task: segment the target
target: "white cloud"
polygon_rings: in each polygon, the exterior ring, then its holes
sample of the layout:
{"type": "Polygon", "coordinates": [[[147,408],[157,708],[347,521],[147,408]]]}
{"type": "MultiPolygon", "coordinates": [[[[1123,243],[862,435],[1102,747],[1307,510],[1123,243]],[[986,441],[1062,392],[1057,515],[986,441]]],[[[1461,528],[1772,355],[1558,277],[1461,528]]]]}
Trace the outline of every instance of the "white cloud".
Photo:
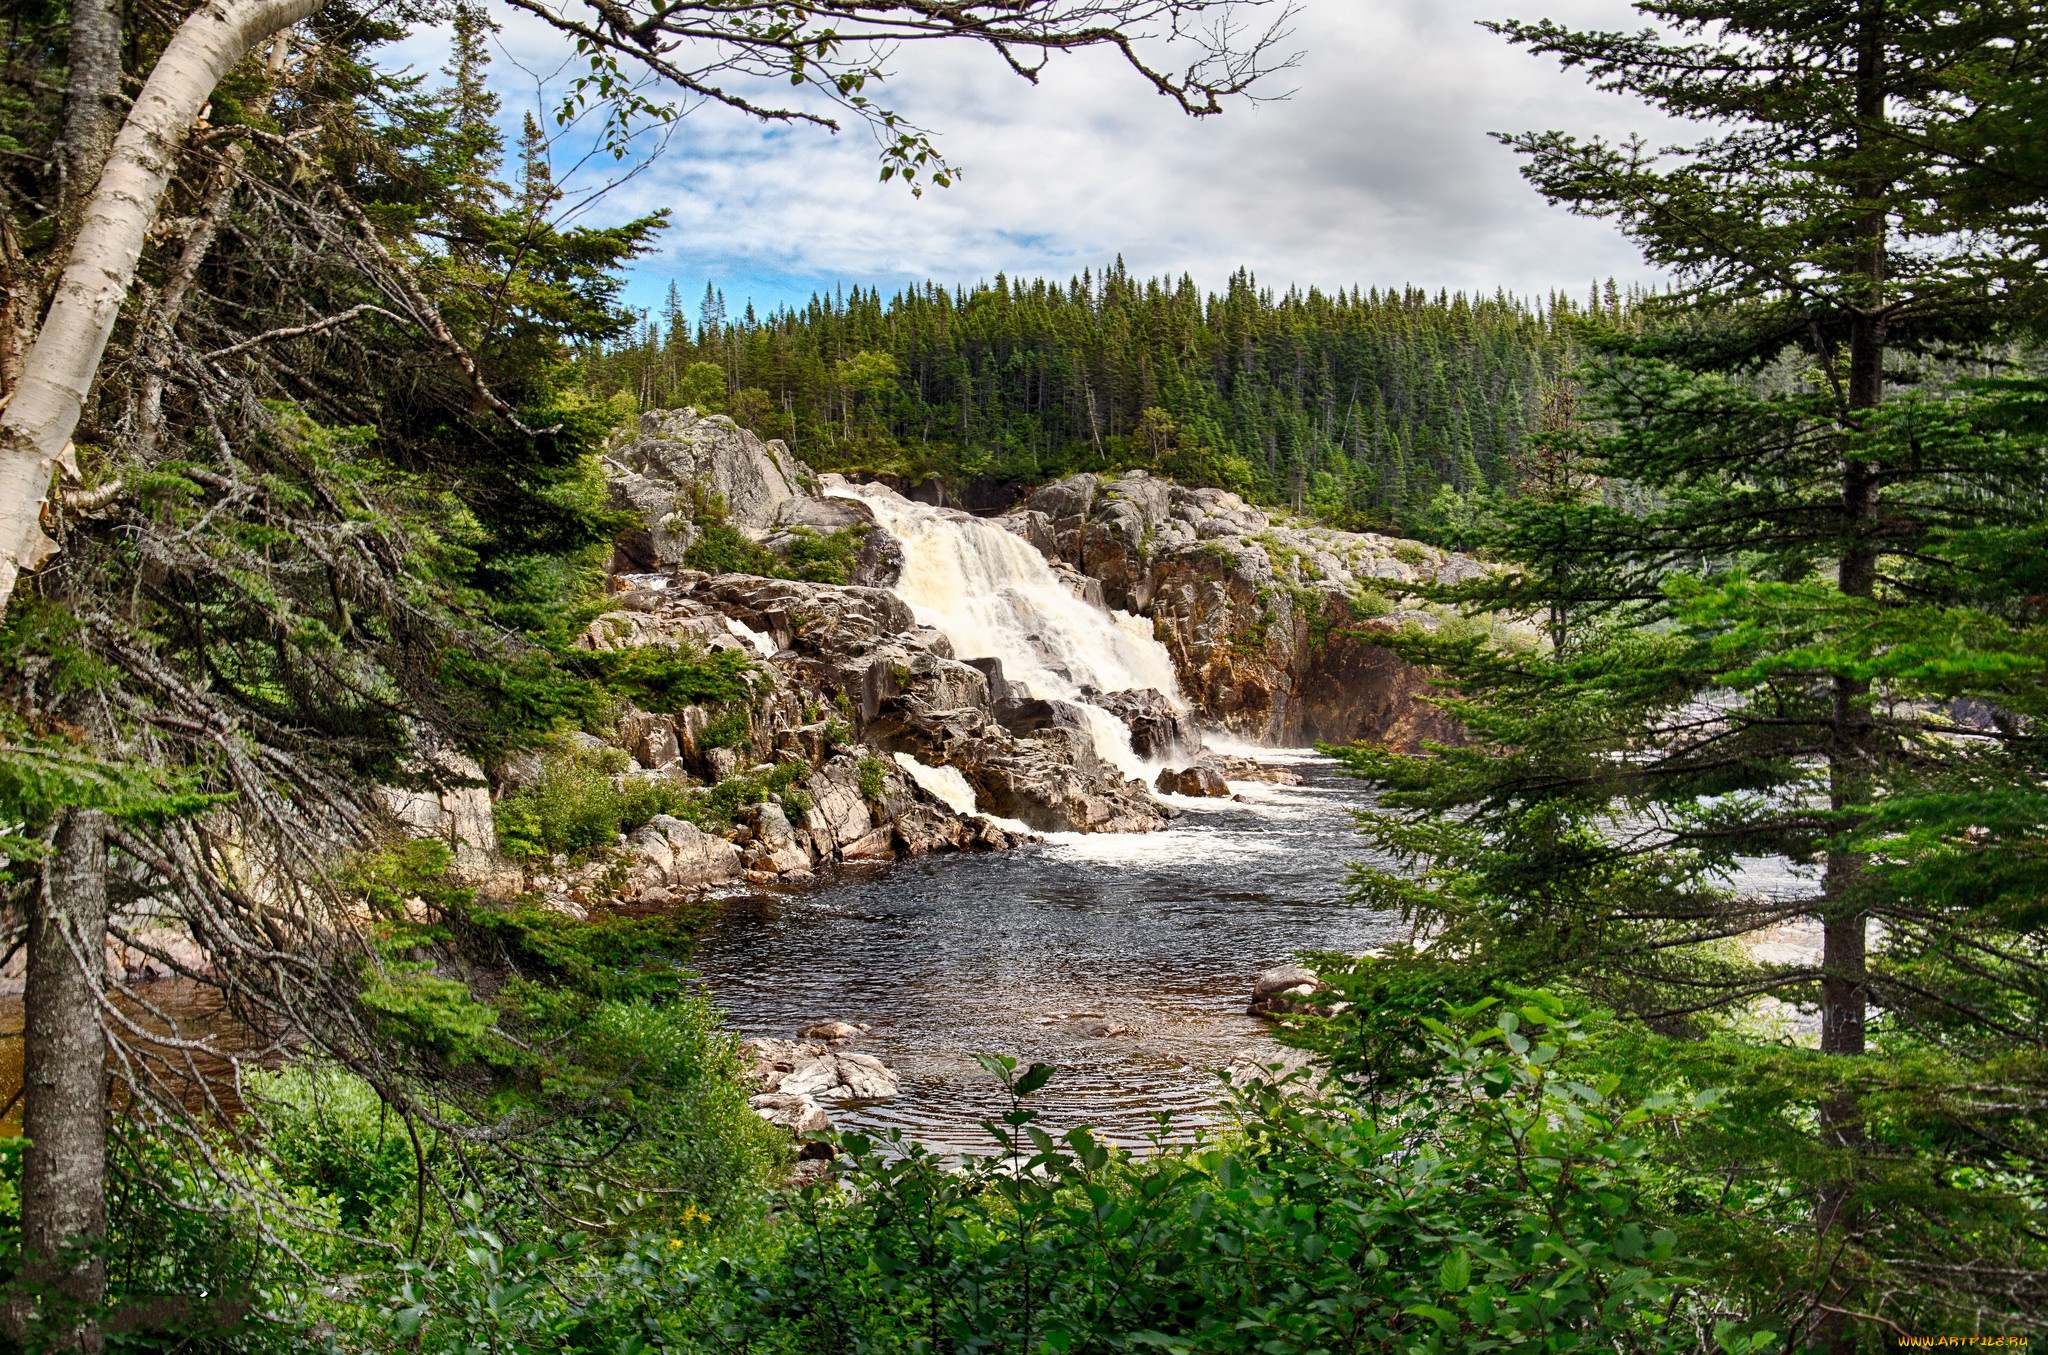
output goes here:
{"type": "MultiPolygon", "coordinates": [[[[1486,133],[1556,126],[1579,132],[1663,131],[1656,116],[1515,49],[1475,25],[1478,18],[1546,16],[1608,28],[1639,23],[1622,0],[1307,0],[1293,41],[1304,60],[1276,82],[1297,92],[1284,102],[1235,106],[1219,118],[1190,120],[1101,51],[1055,61],[1038,87],[1026,86],[987,51],[934,48],[901,52],[883,98],[938,134],[945,152],[966,171],[957,186],[913,200],[899,185],[878,183],[874,146],[864,132],[765,127],[715,107],[692,113],[653,168],[606,199],[608,217],[668,207],[674,220],[660,253],[637,266],[632,299],[653,306],[674,279],[693,303],[708,278],[725,289],[730,307],[797,300],[833,282],[891,287],[928,278],[957,285],[997,274],[1065,276],[1121,256],[1139,275],[1188,273],[1212,289],[1242,264],[1268,284],[1583,291],[1591,278],[1650,279],[1636,252],[1607,224],[1576,219],[1542,202],[1518,176],[1515,157],[1486,133]]],[[[552,34],[509,22],[503,43],[534,70],[552,69],[561,49],[552,34]]],[[[497,73],[511,104],[522,78],[503,61],[497,73]]]]}

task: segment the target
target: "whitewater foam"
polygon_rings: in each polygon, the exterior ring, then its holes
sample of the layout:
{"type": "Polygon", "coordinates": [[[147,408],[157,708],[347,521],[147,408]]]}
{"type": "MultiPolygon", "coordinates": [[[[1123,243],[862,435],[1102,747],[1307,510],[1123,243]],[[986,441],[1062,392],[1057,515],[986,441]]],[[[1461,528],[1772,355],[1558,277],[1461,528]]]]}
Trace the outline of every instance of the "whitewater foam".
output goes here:
{"type": "Polygon", "coordinates": [[[1035,831],[1020,820],[979,812],[975,790],[958,769],[950,766],[928,765],[907,752],[897,752],[892,755],[898,764],[922,788],[946,804],[955,814],[979,817],[1007,831],[1029,835],[1035,831]]]}
{"type": "Polygon", "coordinates": [[[942,801],[956,814],[972,814],[977,812],[975,792],[958,769],[948,766],[931,766],[905,752],[896,752],[893,758],[919,786],[942,801]]]}
{"type": "Polygon", "coordinates": [[[837,486],[828,492],[863,501],[904,549],[903,567],[893,590],[910,606],[919,623],[941,630],[961,658],[1000,658],[1005,679],[1033,697],[1081,703],[1097,754],[1128,777],[1146,778],[1151,768],[1131,750],[1128,728],[1119,718],[1084,701],[1083,687],[1106,693],[1150,687],[1184,709],[1171,654],[1152,636],[1148,622],[1125,612],[1106,613],[1075,597],[1034,548],[1015,535],[989,523],[908,500],[879,485],[837,486]]]}
{"type": "Polygon", "coordinates": [[[726,627],[730,633],[746,642],[762,659],[772,658],[778,650],[771,637],[754,630],[735,618],[728,616],[725,620],[726,627]]]}

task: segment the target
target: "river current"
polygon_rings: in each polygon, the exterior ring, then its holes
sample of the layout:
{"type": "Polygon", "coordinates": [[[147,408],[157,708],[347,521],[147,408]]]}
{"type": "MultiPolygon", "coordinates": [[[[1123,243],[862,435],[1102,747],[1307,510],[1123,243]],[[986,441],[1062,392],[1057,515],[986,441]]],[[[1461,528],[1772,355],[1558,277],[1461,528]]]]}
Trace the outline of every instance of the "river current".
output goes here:
{"type": "Polygon", "coordinates": [[[990,1143],[978,1123],[1008,1108],[995,1081],[974,1062],[978,1052],[1051,1062],[1060,1070],[1032,1102],[1052,1128],[1087,1122],[1118,1142],[1140,1144],[1169,1112],[1177,1138],[1209,1119],[1217,1103],[1216,1069],[1238,1054],[1273,1047],[1263,1022],[1244,1013],[1256,973],[1304,950],[1358,951],[1406,931],[1398,921],[1345,903],[1346,865],[1362,853],[1349,811],[1364,802],[1364,789],[1313,755],[1261,750],[1262,759],[1300,772],[1301,787],[1234,782],[1240,800],[1171,800],[1185,815],[1165,831],[1142,835],[1062,835],[1007,853],[948,856],[828,872],[807,888],[731,896],[702,940],[694,962],[711,994],[743,1034],[789,1037],[820,1019],[844,1019],[874,1027],[854,1048],[881,1057],[902,1075],[901,1095],[890,1101],[832,1112],[840,1128],[898,1128],[940,1150],[986,1152],[990,1143]],[[1095,1036],[1104,1021],[1131,1033],[1095,1036]]]}

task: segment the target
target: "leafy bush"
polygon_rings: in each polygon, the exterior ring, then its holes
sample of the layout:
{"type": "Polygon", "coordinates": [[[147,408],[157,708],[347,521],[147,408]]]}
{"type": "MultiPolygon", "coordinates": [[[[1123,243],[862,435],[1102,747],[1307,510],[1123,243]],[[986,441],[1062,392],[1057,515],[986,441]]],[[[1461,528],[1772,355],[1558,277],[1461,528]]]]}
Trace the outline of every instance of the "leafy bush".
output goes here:
{"type": "MultiPolygon", "coordinates": [[[[265,1143],[286,1180],[322,1200],[343,1229],[360,1233],[397,1219],[403,1205],[414,1201],[419,1177],[412,1142],[402,1118],[393,1115],[368,1083],[330,1065],[294,1064],[273,1072],[258,1070],[248,1076],[249,1097],[262,1116],[266,1130],[265,1143]]],[[[443,1152],[437,1147],[423,1145],[432,1167],[439,1164],[443,1152]]]]}
{"type": "Polygon", "coordinates": [[[860,791],[864,798],[870,801],[878,801],[883,797],[886,786],[886,764],[878,757],[871,755],[861,759],[858,765],[860,791]]]}
{"type": "Polygon", "coordinates": [[[867,525],[862,524],[823,534],[803,525],[790,529],[793,540],[786,557],[780,564],[781,576],[815,582],[842,585],[848,582],[869,530],[867,525]]]}
{"type": "Polygon", "coordinates": [[[752,736],[752,725],[748,712],[744,709],[736,709],[725,712],[708,723],[701,737],[701,743],[708,748],[738,748],[748,743],[752,736]]]}
{"type": "Polygon", "coordinates": [[[1393,611],[1393,605],[1383,593],[1376,589],[1361,585],[1354,590],[1348,599],[1352,618],[1360,620],[1368,620],[1383,617],[1393,611]]]}
{"type": "Polygon", "coordinates": [[[620,832],[630,832],[661,813],[686,817],[693,798],[686,790],[667,782],[632,777],[617,785],[609,767],[625,755],[609,748],[601,753],[558,752],[544,759],[540,776],[531,784],[506,794],[497,804],[495,817],[502,851],[509,857],[544,860],[557,854],[575,855],[614,844],[620,832]]]}
{"type": "Polygon", "coordinates": [[[736,573],[835,584],[846,584],[870,528],[863,523],[822,534],[803,524],[790,529],[791,540],[786,555],[780,555],[757,542],[729,522],[723,497],[693,484],[691,517],[697,536],[685,554],[684,565],[713,574],[736,573]]]}
{"type": "Polygon", "coordinates": [[[687,645],[673,649],[648,644],[615,651],[576,651],[572,661],[591,672],[610,692],[627,697],[643,710],[670,714],[692,704],[709,705],[750,701],[756,693],[750,675],[756,665],[743,650],[704,651],[687,645]]]}
{"type": "Polygon", "coordinates": [[[1053,1138],[1024,1104],[1054,1070],[985,1057],[1013,1094],[1012,1109],[989,1126],[998,1154],[952,1166],[897,1137],[844,1136],[832,1183],[807,1187],[785,1207],[765,1245],[747,1249],[649,1235],[602,1257],[568,1236],[511,1244],[485,1224],[439,1268],[416,1267],[385,1289],[383,1343],[428,1352],[467,1350],[476,1333],[520,1329],[536,1348],[815,1351],[1227,1352],[1260,1355],[1372,1350],[1654,1351],[1711,1344],[1746,1355],[1773,1334],[1730,1323],[1702,1291],[1669,1223],[1651,1207],[1655,1137],[1706,1117],[1714,1096],[1624,1098],[1613,1080],[1590,1086],[1556,1075],[1557,1060],[1584,1033],[1555,1000],[1535,994],[1510,1009],[1483,1003],[1427,1025],[1435,1072],[1396,1108],[1375,1112],[1338,1090],[1318,1101],[1258,1083],[1237,1092],[1238,1133],[1141,1158],[1102,1144],[1084,1127],[1053,1138]],[[495,1288],[520,1299],[493,1307],[481,1299],[495,1288]]]}
{"type": "Polygon", "coordinates": [[[721,521],[699,524],[695,539],[685,553],[684,566],[711,574],[737,573],[768,576],[776,558],[739,530],[721,521]]]}

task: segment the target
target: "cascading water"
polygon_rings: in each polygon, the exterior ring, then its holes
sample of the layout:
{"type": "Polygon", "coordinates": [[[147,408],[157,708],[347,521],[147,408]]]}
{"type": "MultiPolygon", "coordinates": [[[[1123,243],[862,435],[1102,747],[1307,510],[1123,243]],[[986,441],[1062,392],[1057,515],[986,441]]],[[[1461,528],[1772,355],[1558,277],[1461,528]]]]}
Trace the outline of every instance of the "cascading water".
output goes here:
{"type": "Polygon", "coordinates": [[[1037,698],[1077,702],[1089,720],[1097,754],[1127,776],[1145,778],[1148,768],[1132,751],[1128,727],[1115,716],[1085,701],[1083,687],[1106,693],[1148,687],[1182,705],[1173,660],[1141,620],[1121,611],[1107,614],[1075,597],[1035,549],[1017,536],[991,524],[910,501],[879,485],[837,487],[832,493],[862,500],[904,549],[903,568],[893,590],[909,604],[920,623],[942,631],[962,658],[1000,658],[1005,679],[1037,698]]]}

